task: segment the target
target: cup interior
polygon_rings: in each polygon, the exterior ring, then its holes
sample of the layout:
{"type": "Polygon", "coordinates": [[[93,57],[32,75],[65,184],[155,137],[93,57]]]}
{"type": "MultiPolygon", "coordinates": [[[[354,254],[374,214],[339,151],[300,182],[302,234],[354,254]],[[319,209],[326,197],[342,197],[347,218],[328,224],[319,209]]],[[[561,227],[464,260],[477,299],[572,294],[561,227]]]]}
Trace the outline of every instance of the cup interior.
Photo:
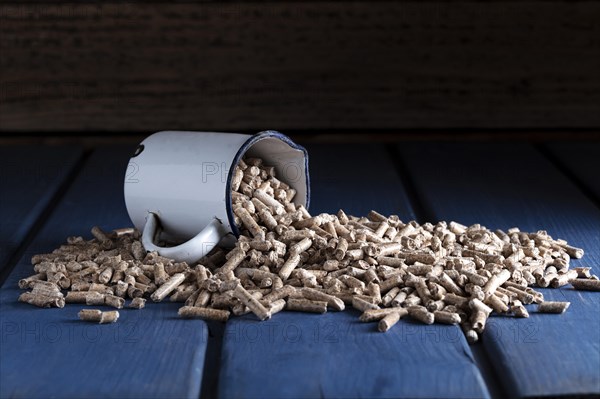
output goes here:
{"type": "Polygon", "coordinates": [[[308,164],[308,154],[305,148],[295,143],[288,137],[276,131],[265,131],[252,136],[240,149],[235,157],[229,172],[226,196],[227,200],[229,221],[235,236],[239,236],[239,231],[233,219],[231,196],[231,181],[235,167],[244,156],[261,158],[267,165],[275,167],[277,178],[297,191],[293,202],[297,205],[302,205],[308,210],[310,199],[310,186],[308,164]]]}

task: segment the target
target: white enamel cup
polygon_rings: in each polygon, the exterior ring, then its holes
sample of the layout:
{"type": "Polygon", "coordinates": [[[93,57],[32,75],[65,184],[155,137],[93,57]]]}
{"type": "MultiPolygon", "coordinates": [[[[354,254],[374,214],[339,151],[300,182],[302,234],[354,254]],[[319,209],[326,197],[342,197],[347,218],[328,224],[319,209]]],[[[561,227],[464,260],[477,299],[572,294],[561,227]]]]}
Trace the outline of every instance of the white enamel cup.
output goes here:
{"type": "Polygon", "coordinates": [[[262,158],[266,164],[274,166],[278,177],[297,191],[294,201],[297,205],[309,206],[310,193],[307,151],[286,136],[276,131],[266,131],[253,135],[229,133],[174,131],[162,131],[147,137],[137,148],[127,167],[124,185],[124,194],[127,211],[135,227],[142,231],[142,243],[147,251],[157,251],[160,255],[191,263],[203,257],[219,243],[231,246],[240,233],[234,222],[231,201],[231,181],[234,167],[244,155],[262,158]],[[161,247],[155,243],[159,239],[180,244],[175,246],[161,247]]]}

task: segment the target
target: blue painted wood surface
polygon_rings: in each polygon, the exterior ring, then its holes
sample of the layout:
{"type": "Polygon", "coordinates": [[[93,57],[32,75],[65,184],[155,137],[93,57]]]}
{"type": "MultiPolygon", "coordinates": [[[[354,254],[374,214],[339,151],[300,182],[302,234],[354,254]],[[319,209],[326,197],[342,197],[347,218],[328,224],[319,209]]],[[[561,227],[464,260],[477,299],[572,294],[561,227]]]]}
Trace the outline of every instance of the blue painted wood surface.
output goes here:
{"type": "MultiPolygon", "coordinates": [[[[223,398],[396,397],[486,397],[488,393],[468,345],[458,327],[437,325],[427,326],[403,319],[386,334],[377,332],[375,323],[364,324],[358,321],[359,312],[348,309],[343,312],[331,312],[321,315],[287,312],[278,313],[268,322],[259,322],[251,315],[232,319],[226,324],[221,361],[219,396],[223,398]]],[[[336,212],[341,207],[350,214],[363,215],[372,209],[385,213],[397,213],[404,221],[413,219],[414,215],[393,164],[381,146],[369,145],[316,145],[308,146],[313,198],[311,208],[311,213],[336,212]]]]}
{"type": "Polygon", "coordinates": [[[309,154],[309,167],[311,179],[311,199],[310,212],[315,215],[324,212],[335,213],[342,208],[348,215],[365,216],[371,210],[375,210],[383,214],[397,214],[404,222],[416,219],[414,211],[411,206],[409,198],[397,173],[395,166],[384,147],[380,145],[364,143],[360,144],[314,144],[306,146],[309,154]]]}
{"type": "Polygon", "coordinates": [[[82,154],[82,149],[74,146],[60,146],[52,147],[39,145],[0,146],[0,272],[5,266],[9,259],[15,252],[48,206],[82,154]]]}
{"type": "MultiPolygon", "coordinates": [[[[583,247],[587,252],[583,259],[571,264],[592,266],[595,273],[600,274],[600,210],[545,158],[531,147],[521,144],[456,144],[414,143],[397,147],[408,165],[409,172],[421,198],[432,219],[456,220],[465,224],[480,223],[492,229],[517,226],[526,231],[547,230],[553,237],[566,239],[575,246],[583,247]]],[[[600,395],[600,293],[580,292],[566,287],[558,290],[547,289],[542,291],[548,300],[571,300],[571,306],[564,315],[535,314],[535,306],[529,306],[531,318],[527,319],[514,319],[510,317],[492,317],[483,336],[482,342],[505,386],[512,395],[520,397],[556,395],[600,395]]]]}
{"type": "Polygon", "coordinates": [[[451,326],[427,326],[409,321],[400,322],[385,334],[378,332],[374,323],[362,323],[358,321],[359,312],[347,309],[343,312],[331,312],[321,315],[281,312],[268,321],[260,322],[250,315],[230,320],[227,324],[224,339],[219,396],[223,398],[316,398],[365,397],[369,398],[460,397],[478,398],[488,395],[461,331],[451,326]]]}
{"type": "MultiPolygon", "coordinates": [[[[204,321],[179,319],[176,314],[179,304],[148,304],[146,310],[121,310],[121,320],[113,325],[86,324],[77,320],[77,311],[86,306],[68,305],[63,309],[39,309],[16,301],[20,291],[15,282],[33,272],[29,260],[32,254],[52,250],[70,235],[86,235],[95,223],[106,229],[130,225],[122,199],[122,180],[130,148],[113,147],[96,151],[25,253],[0,291],[0,397],[199,397],[208,332],[204,321]]],[[[426,326],[403,320],[386,334],[375,332],[375,325],[358,323],[356,311],[318,315],[283,312],[267,322],[257,322],[251,315],[232,319],[225,327],[218,396],[225,397],[475,397],[488,396],[469,346],[455,326],[426,326]]],[[[480,222],[491,228],[519,226],[524,230],[547,229],[549,233],[585,248],[586,256],[574,265],[589,265],[600,275],[600,212],[565,175],[558,172],[540,153],[525,145],[405,143],[398,147],[430,220],[453,219],[469,224],[480,222]]],[[[568,288],[542,291],[549,300],[571,300],[571,307],[563,316],[535,314],[535,307],[529,306],[531,318],[518,320],[507,317],[493,317],[481,341],[506,389],[513,396],[600,394],[600,294],[574,291],[568,288]]],[[[376,145],[308,145],[312,180],[312,213],[334,212],[341,208],[352,214],[365,214],[372,208],[384,213],[398,213],[404,221],[415,218],[406,194],[386,152],[376,145]]],[[[578,147],[565,165],[592,188],[598,182],[577,166],[589,164],[578,147]]],[[[27,190],[16,196],[25,203],[31,196],[32,186],[20,185],[15,173],[2,173],[2,201],[7,180],[16,182],[8,185],[27,190]]],[[[53,176],[51,163],[32,174],[40,173],[45,184],[53,176]]],[[[68,153],[60,153],[61,162],[68,160],[68,153]]],[[[562,155],[568,158],[568,144],[562,155]]]]}
{"type": "Polygon", "coordinates": [[[589,142],[583,141],[581,142],[553,142],[546,145],[553,157],[556,157],[561,165],[566,168],[568,174],[581,184],[594,195],[596,200],[600,202],[600,180],[599,176],[600,166],[600,141],[589,142]]]}
{"type": "Polygon", "coordinates": [[[195,398],[199,397],[207,335],[206,324],[200,320],[182,320],[177,315],[178,303],[148,303],[144,310],[123,309],[118,323],[107,325],[88,324],[78,320],[77,312],[86,306],[69,304],[63,309],[41,309],[16,301],[21,291],[17,287],[18,280],[32,273],[30,254],[48,252],[64,242],[67,236],[78,235],[90,237],[89,230],[95,223],[108,230],[131,225],[123,201],[123,181],[125,170],[132,148],[110,147],[95,151],[46,224],[39,232],[25,254],[0,290],[0,324],[1,328],[0,367],[0,397],[114,397],[195,398]]]}

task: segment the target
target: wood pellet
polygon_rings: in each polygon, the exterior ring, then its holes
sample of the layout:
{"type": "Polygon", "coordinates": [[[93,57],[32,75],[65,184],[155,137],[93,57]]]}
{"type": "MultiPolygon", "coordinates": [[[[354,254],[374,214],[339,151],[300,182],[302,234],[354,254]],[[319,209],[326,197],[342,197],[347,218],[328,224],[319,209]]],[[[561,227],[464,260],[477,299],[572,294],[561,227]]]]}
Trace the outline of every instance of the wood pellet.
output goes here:
{"type": "Polygon", "coordinates": [[[119,311],[108,311],[104,312],[97,309],[82,309],[78,314],[79,318],[83,321],[94,322],[101,324],[114,323],[118,320],[119,316],[119,311]]]}
{"type": "MultiPolygon", "coordinates": [[[[116,308],[143,309],[147,300],[181,302],[180,317],[225,321],[231,316],[250,313],[262,321],[283,310],[324,313],[330,310],[343,311],[347,305],[360,310],[360,321],[377,323],[378,331],[389,331],[404,316],[425,324],[439,323],[459,325],[470,343],[477,342],[491,314],[504,314],[519,318],[530,317],[525,305],[536,304],[538,313],[564,313],[570,303],[544,301],[543,295],[532,287],[572,287],[579,290],[600,291],[600,281],[587,266],[570,269],[570,260],[582,258],[584,251],[552,237],[544,230],[528,233],[515,228],[493,231],[479,224],[468,226],[455,222],[422,223],[404,222],[396,215],[386,216],[374,211],[361,218],[344,213],[311,215],[303,206],[293,202],[297,192],[277,177],[275,170],[260,159],[246,157],[235,167],[231,188],[234,219],[241,233],[234,249],[217,248],[193,265],[144,251],[138,230],[127,228],[107,232],[95,225],[90,233],[94,238],[71,237],[54,252],[32,256],[33,274],[19,281],[19,288],[30,290],[20,295],[19,300],[40,307],[60,307],[73,303],[116,308]]],[[[78,314],[82,320],[104,323],[116,322],[119,312],[84,309],[78,314]]]]}

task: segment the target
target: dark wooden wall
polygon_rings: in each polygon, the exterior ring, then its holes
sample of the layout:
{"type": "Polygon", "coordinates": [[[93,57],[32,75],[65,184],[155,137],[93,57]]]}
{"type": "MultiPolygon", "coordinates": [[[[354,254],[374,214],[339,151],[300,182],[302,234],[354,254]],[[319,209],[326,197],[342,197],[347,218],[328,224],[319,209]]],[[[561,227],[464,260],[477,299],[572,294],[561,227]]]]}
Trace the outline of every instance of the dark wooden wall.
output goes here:
{"type": "Polygon", "coordinates": [[[345,1],[223,2],[54,2],[0,2],[0,132],[140,132],[164,129],[200,129],[241,130],[270,128],[283,129],[533,128],[600,128],[600,3],[592,1],[399,1],[345,1]]]}

